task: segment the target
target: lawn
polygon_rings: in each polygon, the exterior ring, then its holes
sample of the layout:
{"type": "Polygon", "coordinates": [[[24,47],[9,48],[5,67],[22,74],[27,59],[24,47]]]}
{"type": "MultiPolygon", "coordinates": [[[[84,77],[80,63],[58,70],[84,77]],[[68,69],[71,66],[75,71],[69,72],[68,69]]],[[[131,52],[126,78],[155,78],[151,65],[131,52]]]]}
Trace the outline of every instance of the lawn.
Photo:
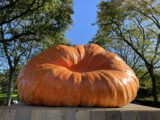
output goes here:
{"type": "MultiPolygon", "coordinates": [[[[7,95],[8,94],[1,91],[0,92],[0,105],[4,105],[6,100],[7,95]]],[[[17,98],[17,90],[14,90],[12,95],[12,99],[16,100],[17,98]]]]}

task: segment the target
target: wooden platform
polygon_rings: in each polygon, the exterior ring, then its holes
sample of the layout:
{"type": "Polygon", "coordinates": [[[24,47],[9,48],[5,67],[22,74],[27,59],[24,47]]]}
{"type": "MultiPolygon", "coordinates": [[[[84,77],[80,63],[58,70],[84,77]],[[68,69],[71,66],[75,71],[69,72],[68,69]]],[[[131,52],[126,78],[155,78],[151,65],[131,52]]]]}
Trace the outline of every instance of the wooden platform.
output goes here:
{"type": "Polygon", "coordinates": [[[121,108],[99,108],[79,107],[50,107],[34,106],[20,105],[16,105],[8,107],[0,107],[0,120],[160,120],[160,109],[158,108],[149,107],[133,104],[128,104],[128,105],[121,108]]]}

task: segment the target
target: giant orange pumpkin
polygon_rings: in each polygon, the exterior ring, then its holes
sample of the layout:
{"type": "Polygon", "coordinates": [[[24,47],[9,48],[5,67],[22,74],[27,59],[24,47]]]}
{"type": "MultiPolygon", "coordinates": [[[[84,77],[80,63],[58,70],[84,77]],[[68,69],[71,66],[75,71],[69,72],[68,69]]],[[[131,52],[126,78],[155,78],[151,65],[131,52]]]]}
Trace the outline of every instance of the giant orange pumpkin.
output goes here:
{"type": "Polygon", "coordinates": [[[127,104],[133,100],[136,96],[139,86],[139,82],[135,74],[132,69],[128,66],[126,64],[120,57],[113,53],[107,52],[99,46],[95,44],[91,44],[89,45],[79,45],[71,46],[59,45],[50,48],[46,50],[31,60],[29,62],[22,70],[19,75],[17,82],[18,86],[18,93],[21,100],[27,104],[34,105],[60,106],[87,106],[110,107],[118,107],[123,106],[127,104]]]}

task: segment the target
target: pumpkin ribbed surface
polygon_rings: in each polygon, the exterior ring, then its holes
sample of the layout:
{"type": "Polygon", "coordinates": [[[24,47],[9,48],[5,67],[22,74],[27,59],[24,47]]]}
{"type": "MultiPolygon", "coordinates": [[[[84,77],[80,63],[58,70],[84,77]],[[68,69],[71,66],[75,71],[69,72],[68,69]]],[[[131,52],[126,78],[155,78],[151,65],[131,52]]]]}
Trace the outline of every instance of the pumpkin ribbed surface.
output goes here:
{"type": "Polygon", "coordinates": [[[107,52],[101,47],[95,44],[91,44],[89,45],[78,45],[72,46],[58,45],[50,48],[46,50],[40,54],[29,61],[27,65],[24,66],[19,75],[17,81],[18,89],[18,93],[21,100],[27,104],[32,105],[62,106],[87,106],[110,107],[118,107],[123,106],[127,104],[133,100],[136,96],[139,85],[139,81],[133,71],[120,57],[113,53],[107,52]]]}

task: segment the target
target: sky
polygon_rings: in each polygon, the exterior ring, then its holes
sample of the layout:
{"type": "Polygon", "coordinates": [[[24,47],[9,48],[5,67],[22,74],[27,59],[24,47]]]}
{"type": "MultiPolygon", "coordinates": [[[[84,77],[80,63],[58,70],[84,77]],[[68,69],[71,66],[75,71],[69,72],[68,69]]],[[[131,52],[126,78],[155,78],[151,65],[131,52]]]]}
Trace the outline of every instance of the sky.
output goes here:
{"type": "Polygon", "coordinates": [[[66,37],[71,41],[73,45],[78,44],[83,44],[83,45],[88,43],[94,36],[95,35],[97,30],[97,26],[93,25],[95,26],[91,25],[96,22],[96,18],[97,14],[96,13],[98,8],[97,7],[98,3],[102,0],[74,0],[74,8],[73,6],[74,13],[72,17],[73,21],[73,25],[69,26],[72,28],[70,30],[66,32],[66,37]]]}

